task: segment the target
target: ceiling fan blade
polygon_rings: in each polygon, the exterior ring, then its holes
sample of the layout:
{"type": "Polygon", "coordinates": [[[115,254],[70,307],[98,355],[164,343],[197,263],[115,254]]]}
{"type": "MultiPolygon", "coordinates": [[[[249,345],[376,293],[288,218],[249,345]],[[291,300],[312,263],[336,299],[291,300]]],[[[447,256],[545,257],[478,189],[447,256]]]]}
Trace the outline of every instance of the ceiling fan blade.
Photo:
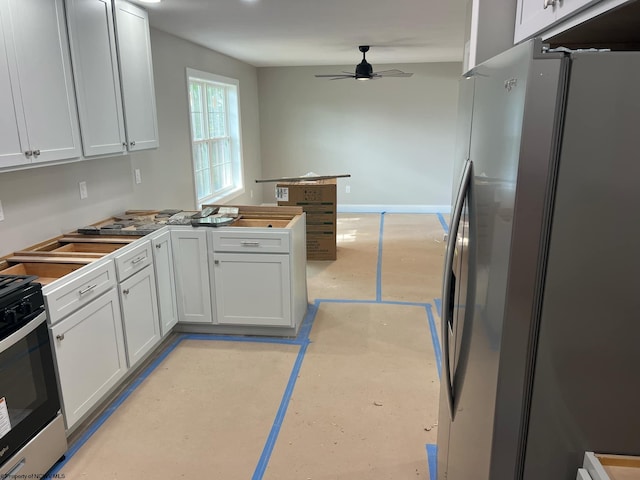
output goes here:
{"type": "Polygon", "coordinates": [[[314,76],[318,78],[328,78],[332,77],[339,78],[353,78],[354,76],[350,74],[349,75],[343,74],[318,74],[314,76]]]}
{"type": "Polygon", "coordinates": [[[413,73],[407,73],[397,69],[390,69],[392,70],[387,70],[376,72],[374,72],[374,74],[384,76],[394,76],[407,77],[413,75],[413,73]]]}
{"type": "Polygon", "coordinates": [[[412,73],[407,73],[399,71],[393,73],[379,72],[373,74],[379,77],[405,77],[410,77],[414,74],[412,73]]]}

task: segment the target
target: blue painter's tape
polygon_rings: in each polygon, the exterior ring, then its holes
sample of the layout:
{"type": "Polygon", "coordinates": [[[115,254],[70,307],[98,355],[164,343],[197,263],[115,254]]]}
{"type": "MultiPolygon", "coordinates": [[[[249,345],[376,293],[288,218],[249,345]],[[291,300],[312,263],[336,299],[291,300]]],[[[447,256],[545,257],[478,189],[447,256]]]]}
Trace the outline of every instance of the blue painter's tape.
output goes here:
{"type": "Polygon", "coordinates": [[[362,300],[335,299],[319,299],[315,302],[326,303],[334,303],[357,304],[374,304],[397,305],[402,305],[424,307],[430,304],[429,303],[415,302],[393,301],[362,300]]]}
{"type": "Polygon", "coordinates": [[[430,480],[437,480],[437,445],[431,444],[426,445],[427,454],[427,458],[429,470],[429,476],[430,480]]]}
{"type": "Polygon", "coordinates": [[[290,375],[289,380],[268,437],[251,480],[262,480],[279,434],[293,392],[308,345],[308,343],[304,343],[301,347],[290,375]]]}
{"type": "Polygon", "coordinates": [[[156,369],[177,346],[183,339],[182,334],[162,352],[136,379],[126,390],[121,393],[118,397],[105,411],[69,449],[65,455],[65,459],[57,464],[50,470],[49,475],[53,475],[59,472],[61,469],[73,456],[107,420],[115,411],[151,373],[156,369]]]}
{"type": "Polygon", "coordinates": [[[251,480],[261,480],[265,472],[282,425],[304,358],[308,346],[310,342],[309,335],[319,308],[320,301],[316,300],[313,305],[309,308],[300,330],[299,337],[306,340],[302,344],[290,375],[289,380],[264,448],[251,480]]]}
{"type": "Polygon", "coordinates": [[[440,299],[434,299],[434,303],[435,303],[438,316],[442,317],[442,300],[440,299]]]}
{"type": "Polygon", "coordinates": [[[196,340],[217,341],[236,342],[259,343],[279,344],[290,345],[299,345],[303,342],[297,338],[260,337],[248,336],[239,336],[208,334],[183,334],[183,338],[186,340],[196,340]]]}
{"type": "Polygon", "coordinates": [[[312,326],[319,307],[319,302],[316,300],[313,304],[309,305],[301,326],[298,333],[297,339],[300,344],[308,343],[310,341],[309,338],[312,326]]]}
{"type": "Polygon", "coordinates": [[[382,268],[383,239],[385,212],[382,211],[380,221],[379,235],[378,250],[377,269],[376,278],[376,299],[379,303],[382,298],[382,281],[381,283],[382,268]]]}
{"type": "Polygon", "coordinates": [[[448,235],[449,231],[449,227],[446,221],[441,213],[438,213],[437,216],[446,234],[447,233],[448,235]]]}
{"type": "Polygon", "coordinates": [[[427,305],[425,308],[427,313],[434,351],[439,378],[441,376],[442,355],[441,351],[440,342],[438,338],[436,325],[432,310],[431,305],[427,305]]]}

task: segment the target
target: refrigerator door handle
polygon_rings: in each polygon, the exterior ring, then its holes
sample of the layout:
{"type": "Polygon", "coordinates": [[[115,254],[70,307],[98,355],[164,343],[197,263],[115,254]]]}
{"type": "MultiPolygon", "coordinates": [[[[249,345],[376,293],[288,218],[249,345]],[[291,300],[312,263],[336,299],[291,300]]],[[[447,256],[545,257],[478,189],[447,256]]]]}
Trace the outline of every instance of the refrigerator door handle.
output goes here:
{"type": "Polygon", "coordinates": [[[441,369],[444,373],[444,380],[448,403],[450,416],[453,421],[454,415],[454,395],[450,367],[449,328],[450,320],[453,310],[452,300],[453,276],[453,265],[459,225],[461,218],[465,200],[471,184],[472,170],[472,162],[469,158],[465,165],[459,190],[456,198],[446,250],[443,280],[442,305],[442,320],[441,318],[442,338],[443,364],[441,369]]]}

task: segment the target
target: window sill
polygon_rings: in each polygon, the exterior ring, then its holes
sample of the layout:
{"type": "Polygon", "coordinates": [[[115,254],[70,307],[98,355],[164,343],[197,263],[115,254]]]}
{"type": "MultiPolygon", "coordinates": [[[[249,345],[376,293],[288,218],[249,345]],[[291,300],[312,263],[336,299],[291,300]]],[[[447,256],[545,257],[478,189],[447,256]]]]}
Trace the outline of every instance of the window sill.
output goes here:
{"type": "Polygon", "coordinates": [[[201,200],[198,205],[200,208],[205,204],[224,204],[234,199],[243,194],[245,191],[244,187],[240,187],[227,191],[220,195],[207,197],[201,200]]]}

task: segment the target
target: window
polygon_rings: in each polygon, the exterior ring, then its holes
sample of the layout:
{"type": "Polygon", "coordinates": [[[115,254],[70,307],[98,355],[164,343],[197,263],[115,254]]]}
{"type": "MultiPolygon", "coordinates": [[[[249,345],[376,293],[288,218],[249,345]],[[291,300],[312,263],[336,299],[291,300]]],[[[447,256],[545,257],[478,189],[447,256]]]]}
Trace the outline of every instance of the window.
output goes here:
{"type": "Polygon", "coordinates": [[[197,208],[206,203],[222,203],[244,192],[242,169],[238,84],[237,80],[191,69],[187,69],[189,96],[193,170],[197,208]]]}

